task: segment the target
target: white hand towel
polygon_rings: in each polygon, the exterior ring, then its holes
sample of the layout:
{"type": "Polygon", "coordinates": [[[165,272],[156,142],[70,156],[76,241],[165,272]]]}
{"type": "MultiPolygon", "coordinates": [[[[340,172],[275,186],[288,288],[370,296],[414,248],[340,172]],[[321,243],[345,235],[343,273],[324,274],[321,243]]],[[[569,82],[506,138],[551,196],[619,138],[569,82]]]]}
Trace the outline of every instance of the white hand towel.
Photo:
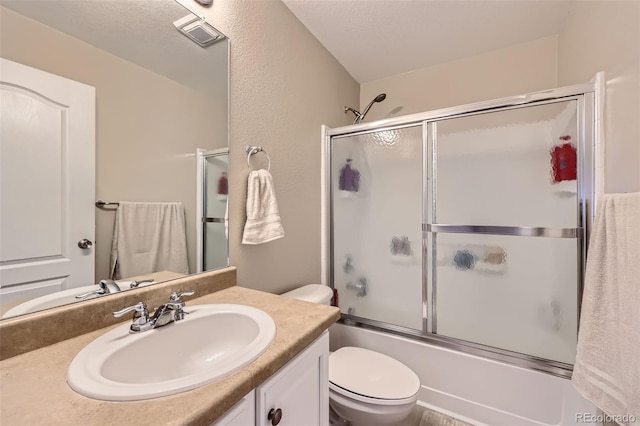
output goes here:
{"type": "Polygon", "coordinates": [[[632,424],[633,416],[640,422],[640,194],[603,195],[600,201],[590,241],[583,298],[576,359],[572,380],[575,387],[582,395],[610,416],[626,416],[612,419],[621,424],[632,424]]]}
{"type": "Polygon", "coordinates": [[[268,170],[261,169],[250,172],[248,179],[246,210],[247,219],[245,224],[242,243],[252,245],[265,243],[280,238],[284,237],[284,231],[282,226],[275,194],[272,176],[268,170]]]}
{"type": "Polygon", "coordinates": [[[111,278],[116,279],[133,277],[161,271],[169,271],[184,274],[189,274],[187,253],[185,216],[183,204],[178,202],[157,203],[120,202],[116,215],[112,245],[111,260],[111,278]]]}

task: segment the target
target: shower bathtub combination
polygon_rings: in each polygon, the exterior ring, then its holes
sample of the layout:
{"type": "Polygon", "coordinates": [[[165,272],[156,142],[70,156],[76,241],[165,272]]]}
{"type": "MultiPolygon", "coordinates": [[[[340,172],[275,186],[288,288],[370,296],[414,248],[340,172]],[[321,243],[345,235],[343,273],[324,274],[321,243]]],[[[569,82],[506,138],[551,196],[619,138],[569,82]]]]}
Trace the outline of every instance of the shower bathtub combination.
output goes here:
{"type": "Polygon", "coordinates": [[[597,103],[596,83],[573,86],[332,129],[323,126],[323,280],[334,288],[343,319],[331,329],[332,347],[360,346],[388,354],[416,371],[421,378],[420,404],[476,424],[507,425],[549,425],[580,424],[580,415],[598,411],[574,390],[569,380],[575,357],[588,234],[595,207],[596,165],[603,161],[595,151],[597,103]]]}

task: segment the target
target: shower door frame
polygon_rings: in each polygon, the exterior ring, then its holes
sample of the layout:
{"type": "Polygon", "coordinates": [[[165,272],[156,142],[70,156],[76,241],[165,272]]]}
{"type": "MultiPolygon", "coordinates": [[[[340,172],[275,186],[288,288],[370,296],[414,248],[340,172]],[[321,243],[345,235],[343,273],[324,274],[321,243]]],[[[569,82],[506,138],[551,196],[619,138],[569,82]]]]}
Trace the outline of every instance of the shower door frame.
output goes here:
{"type": "MultiPolygon", "coordinates": [[[[225,223],[225,218],[208,218],[207,213],[208,199],[209,197],[207,181],[207,159],[211,157],[229,156],[229,147],[211,150],[197,149],[196,154],[196,251],[196,273],[205,272],[207,251],[206,248],[206,240],[207,236],[206,223],[225,223]]],[[[227,237],[227,265],[229,264],[228,257],[228,248],[229,242],[227,237]]],[[[229,177],[229,169],[227,173],[229,177]]]]}
{"type": "MultiPolygon", "coordinates": [[[[595,172],[596,102],[597,86],[594,82],[521,95],[380,120],[369,123],[345,126],[332,129],[322,125],[322,229],[322,282],[334,288],[333,206],[332,163],[332,139],[410,127],[422,126],[423,171],[422,196],[422,331],[384,322],[342,313],[340,322],[350,325],[369,328],[419,340],[458,351],[475,355],[566,378],[571,377],[573,365],[437,334],[431,331],[436,323],[435,294],[428,294],[428,275],[433,273],[432,260],[426,258],[430,227],[442,225],[429,223],[428,209],[435,205],[435,200],[429,202],[428,195],[428,177],[437,177],[437,162],[430,151],[433,141],[428,133],[434,123],[441,120],[573,100],[577,102],[578,155],[577,186],[578,193],[577,208],[578,221],[576,230],[578,257],[577,303],[578,325],[583,288],[583,281],[590,227],[595,213],[596,197],[595,190],[595,172]]],[[[545,232],[535,228],[513,227],[514,236],[523,232],[545,232]]],[[[431,238],[433,245],[436,238],[431,238]]]]}

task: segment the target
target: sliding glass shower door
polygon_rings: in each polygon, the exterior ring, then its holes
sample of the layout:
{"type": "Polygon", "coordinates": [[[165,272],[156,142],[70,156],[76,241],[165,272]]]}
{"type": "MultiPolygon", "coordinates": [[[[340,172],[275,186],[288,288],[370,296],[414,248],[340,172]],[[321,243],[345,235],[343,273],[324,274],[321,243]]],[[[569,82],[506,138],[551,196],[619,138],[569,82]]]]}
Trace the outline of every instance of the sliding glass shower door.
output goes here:
{"type": "Polygon", "coordinates": [[[429,230],[428,258],[432,260],[429,278],[434,318],[430,331],[437,334],[570,364],[574,362],[577,334],[579,279],[579,221],[577,151],[578,135],[577,100],[570,100],[433,121],[428,124],[429,150],[435,168],[432,173],[429,230]]]}
{"type": "Polygon", "coordinates": [[[492,101],[480,108],[454,108],[387,121],[384,128],[337,132],[330,137],[330,279],[339,296],[339,306],[346,319],[500,359],[565,375],[574,363],[585,252],[586,225],[592,214],[593,184],[593,93],[558,89],[561,97],[542,92],[539,100],[492,101]]]}
{"type": "Polygon", "coordinates": [[[214,152],[204,155],[204,173],[202,226],[202,263],[203,271],[221,268],[228,266],[227,210],[228,206],[228,187],[229,155],[227,149],[220,152],[214,152]]]}
{"type": "Polygon", "coordinates": [[[340,295],[340,306],[343,313],[420,330],[423,328],[422,245],[423,142],[422,137],[422,125],[334,138],[331,162],[333,239],[333,282],[340,295]]]}

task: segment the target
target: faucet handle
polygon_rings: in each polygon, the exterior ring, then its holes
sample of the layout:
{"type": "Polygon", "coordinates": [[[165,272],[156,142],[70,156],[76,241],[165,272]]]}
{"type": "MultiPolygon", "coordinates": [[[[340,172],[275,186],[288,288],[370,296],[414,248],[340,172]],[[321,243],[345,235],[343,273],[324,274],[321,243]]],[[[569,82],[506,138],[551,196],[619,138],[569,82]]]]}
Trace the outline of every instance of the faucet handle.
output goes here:
{"type": "Polygon", "coordinates": [[[196,292],[188,290],[190,291],[183,291],[175,292],[171,293],[170,297],[170,301],[175,302],[180,301],[181,297],[184,296],[191,296],[195,294],[195,293],[196,292]]]}
{"type": "Polygon", "coordinates": [[[135,311],[133,318],[133,321],[130,327],[130,333],[137,333],[145,331],[153,328],[154,324],[150,320],[149,314],[147,306],[144,302],[138,302],[137,304],[123,309],[119,311],[113,312],[114,317],[119,317],[124,315],[130,312],[135,311]]]}
{"type": "Polygon", "coordinates": [[[78,295],[75,296],[76,299],[79,299],[84,300],[90,296],[95,295],[104,295],[105,293],[106,292],[102,289],[98,289],[93,291],[78,295]]]}
{"type": "Polygon", "coordinates": [[[130,289],[137,288],[138,288],[140,284],[147,283],[151,283],[155,281],[154,279],[147,279],[143,280],[139,280],[141,281],[136,280],[132,281],[129,285],[130,289]]]}
{"type": "Polygon", "coordinates": [[[138,302],[137,304],[123,309],[119,311],[113,312],[113,317],[120,317],[130,312],[135,311],[134,320],[139,317],[148,317],[148,312],[147,305],[143,302],[138,302]]]}

